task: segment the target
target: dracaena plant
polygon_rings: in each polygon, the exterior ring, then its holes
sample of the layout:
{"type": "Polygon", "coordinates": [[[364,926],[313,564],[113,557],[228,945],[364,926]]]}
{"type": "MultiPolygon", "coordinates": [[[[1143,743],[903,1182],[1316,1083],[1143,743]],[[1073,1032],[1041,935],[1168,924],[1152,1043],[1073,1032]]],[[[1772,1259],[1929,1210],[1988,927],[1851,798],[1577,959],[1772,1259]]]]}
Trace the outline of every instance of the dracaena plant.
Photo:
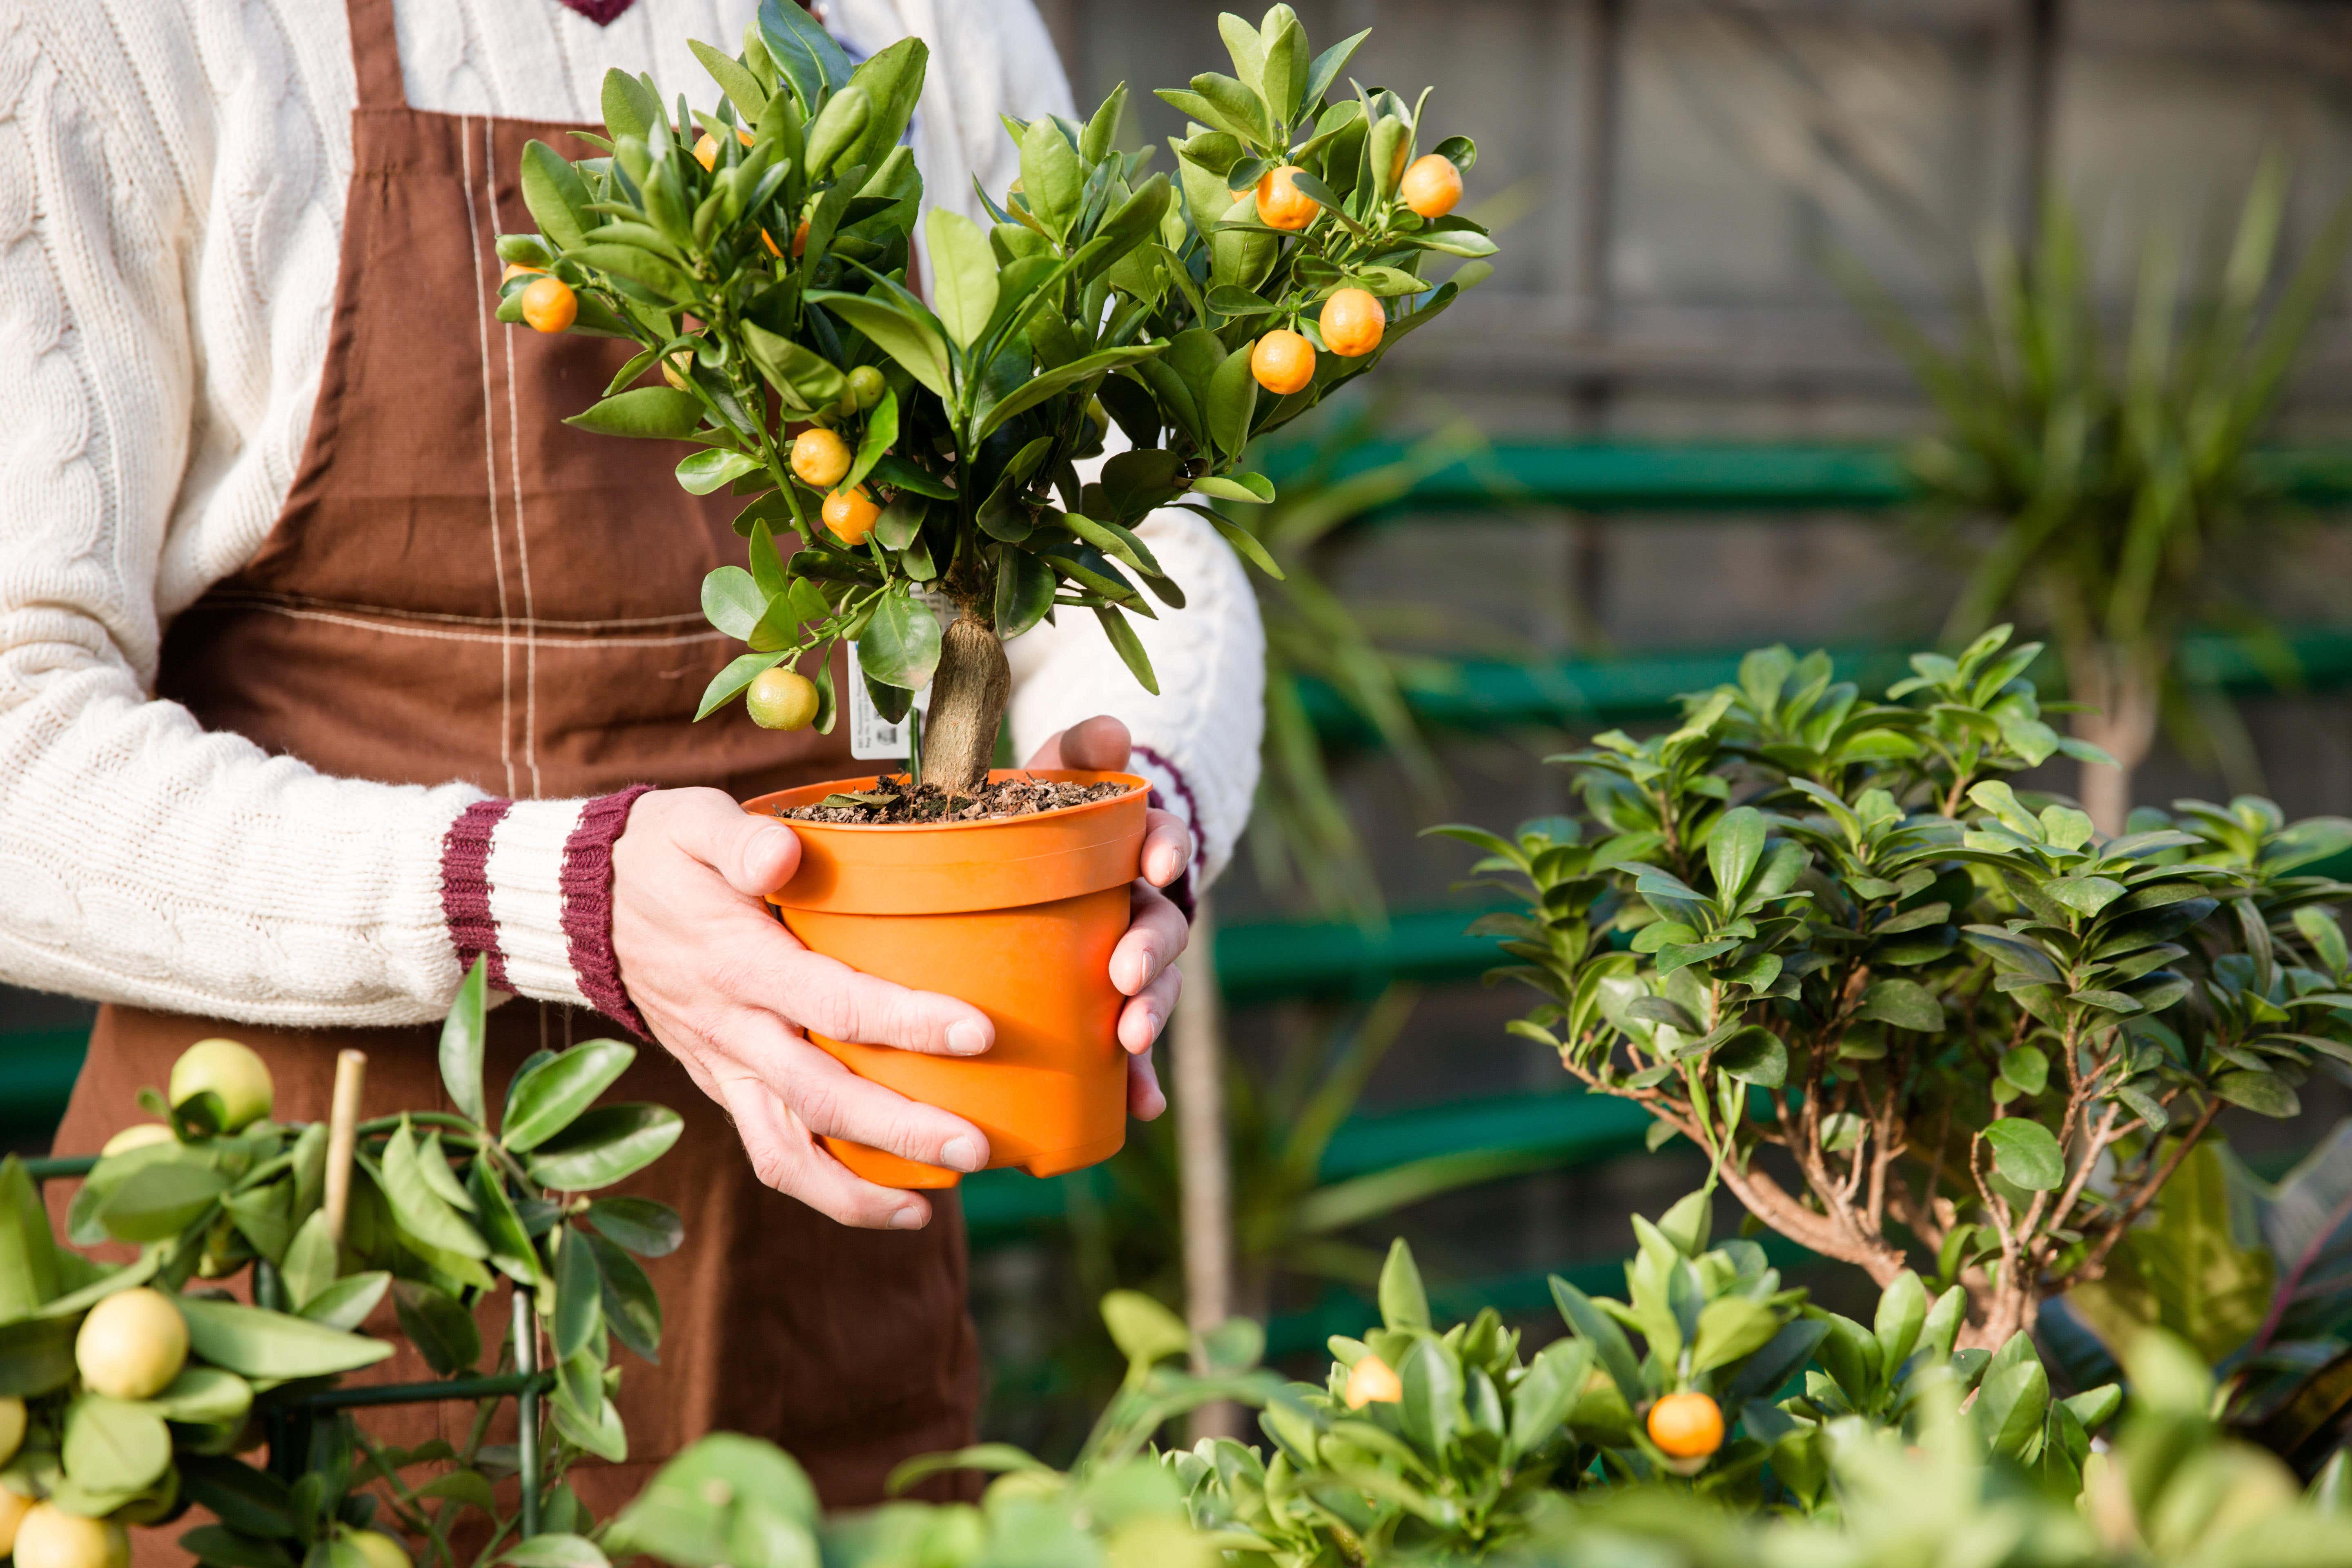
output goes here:
{"type": "Polygon", "coordinates": [[[1209,509],[1209,499],[1264,504],[1272,485],[1236,468],[1251,438],[1293,419],[1446,307],[1473,276],[1434,284],[1422,276],[1429,257],[1491,254],[1492,240],[1451,208],[1475,149],[1445,140],[1411,178],[1421,108],[1377,88],[1325,103],[1361,35],[1314,57],[1290,7],[1220,23],[1239,76],[1204,76],[1167,98],[1201,121],[1178,146],[1179,181],[1114,146],[1127,96],[1118,89],[1086,122],[1007,120],[1023,171],[1014,189],[981,195],[993,226],[937,209],[923,223],[927,300],[907,268],[919,184],[900,139],[922,80],[922,46],[902,42],[856,69],[795,8],[767,0],[739,57],[696,46],[728,101],[676,121],[707,128],[702,157],[690,153],[649,85],[614,73],[604,98],[613,155],[569,163],[541,147],[525,162],[525,192],[542,233],[504,241],[509,260],[552,267],[556,286],[518,276],[502,315],[529,319],[528,290],[562,286],[583,292],[574,329],[621,333],[644,346],[601,402],[573,421],[596,430],[697,441],[678,477],[690,490],[746,493],[750,563],[712,573],[703,596],[713,623],[751,645],[706,691],[706,714],[751,688],[753,718],[786,727],[831,723],[834,695],[822,672],[805,694],[780,674],[839,640],[852,640],[877,709],[896,721],[930,688],[917,768],[922,779],[961,791],[984,780],[1010,690],[1003,642],[1066,610],[1091,612],[1139,681],[1158,684],[1129,619],[1184,600],[1137,530],[1155,508],[1185,503],[1264,570],[1279,571],[1248,531],[1209,509]],[[1098,454],[1114,419],[1132,445],[1087,482],[1075,465],[1098,454]],[[659,367],[672,386],[629,385],[659,367]],[[1264,203],[1246,190],[1271,169],[1264,203]]]}
{"type": "Polygon", "coordinates": [[[2097,1275],[2225,1104],[2284,1117],[2313,1059],[2352,1053],[2352,995],[2329,903],[2352,890],[2307,868],[2352,843],[2352,824],[2328,818],[2289,826],[2268,802],[2180,803],[2176,819],[2147,813],[2129,836],[2105,838],[2069,803],[2022,798],[2000,775],[2044,762],[2059,749],[2024,673],[2038,647],[2008,648],[2003,626],[1954,659],[1926,654],[1881,702],[1834,679],[1826,657],[1751,654],[1738,684],[1690,698],[1680,727],[1642,742],[1614,732],[1568,756],[1587,816],[1531,825],[1511,838],[1471,828],[1436,829],[1485,849],[1479,879],[1526,897],[1528,912],[1485,918],[1546,1004],[1513,1029],[1549,1048],[1588,1087],[1645,1105],[1660,1138],[1690,1137],[1756,1218],[1800,1243],[1892,1282],[1922,1247],[1937,1276],[1969,1291],[1964,1343],[1993,1350],[2032,1323],[2042,1298],[2097,1275]]]}

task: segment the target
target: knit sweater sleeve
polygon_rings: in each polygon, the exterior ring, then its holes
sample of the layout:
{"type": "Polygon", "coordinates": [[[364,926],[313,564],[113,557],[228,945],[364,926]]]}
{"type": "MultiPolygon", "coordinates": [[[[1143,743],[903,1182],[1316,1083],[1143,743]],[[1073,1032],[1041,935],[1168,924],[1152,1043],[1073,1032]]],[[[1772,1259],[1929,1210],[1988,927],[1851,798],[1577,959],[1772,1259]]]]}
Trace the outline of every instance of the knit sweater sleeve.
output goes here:
{"type": "Polygon", "coordinates": [[[152,697],[165,616],[258,548],[290,478],[320,358],[301,334],[324,331],[343,177],[331,137],[237,149],[221,125],[299,124],[304,71],[349,67],[295,37],[280,60],[250,59],[220,91],[276,94],[266,102],[218,102],[194,61],[221,40],[200,36],[225,14],[148,5],[128,19],[105,0],[0,9],[0,383],[13,389],[0,435],[0,978],[17,984],[210,1016],[291,1026],[389,1025],[436,1016],[477,952],[493,957],[510,990],[594,1002],[610,940],[582,919],[609,894],[597,858],[617,830],[610,807],[580,801],[488,805],[472,787],[406,788],[335,778],[201,725],[184,707],[152,697]],[[142,70],[121,54],[122,37],[140,38],[142,70]],[[502,859],[517,868],[502,889],[492,883],[502,859]]]}

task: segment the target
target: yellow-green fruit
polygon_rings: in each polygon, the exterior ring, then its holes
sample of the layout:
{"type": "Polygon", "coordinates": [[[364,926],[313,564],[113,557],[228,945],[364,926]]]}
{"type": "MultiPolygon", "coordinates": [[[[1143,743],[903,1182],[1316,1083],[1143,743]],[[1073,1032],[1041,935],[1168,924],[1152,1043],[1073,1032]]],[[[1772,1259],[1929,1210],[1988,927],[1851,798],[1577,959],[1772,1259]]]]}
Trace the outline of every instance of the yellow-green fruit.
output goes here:
{"type": "Polygon", "coordinates": [[[782,731],[799,731],[809,727],[815,720],[821,698],[814,682],[793,671],[776,667],[754,679],[747,693],[747,707],[754,722],[764,728],[782,731]]]}
{"type": "Polygon", "coordinates": [[[878,368],[871,365],[860,365],[851,370],[847,376],[849,390],[855,399],[856,408],[862,411],[869,410],[877,405],[887,389],[887,379],[878,368]]]}
{"type": "Polygon", "coordinates": [[[157,1122],[135,1123],[121,1130],[107,1141],[100,1150],[101,1157],[116,1155],[139,1147],[172,1142],[175,1135],[168,1125],[157,1122]]]}
{"type": "Polygon", "coordinates": [[[5,1557],[13,1551],[19,1528],[25,1517],[35,1506],[34,1500],[21,1496],[0,1485],[0,1557],[5,1557]]]}
{"type": "Polygon", "coordinates": [[[16,1527],[13,1547],[16,1568],[125,1568],[129,1558],[128,1534],[121,1525],[70,1514],[48,1502],[32,1505],[16,1527]]]}
{"type": "Polygon", "coordinates": [[[169,1101],[175,1109],[195,1095],[210,1089],[222,1100],[222,1131],[234,1131],[270,1113],[274,1101],[274,1087],[269,1071],[260,1057],[242,1043],[224,1038],[209,1038],[192,1045],[175,1062],[169,1081],[169,1101]]]}
{"type": "MultiPolygon", "coordinates": [[[[26,1429],[27,1420],[26,1406],[21,1397],[0,1397],[0,1466],[5,1466],[16,1453],[26,1429]]],[[[0,1554],[5,1554],[5,1548],[0,1548],[0,1554]]]]}
{"type": "Polygon", "coordinates": [[[172,1383],[184,1364],[189,1346],[188,1327],[175,1305],[163,1292],[145,1287],[118,1292],[100,1300],[85,1318],[76,1340],[76,1361],[84,1383],[92,1392],[127,1401],[152,1398],[172,1383]]]}
{"type": "Polygon", "coordinates": [[[345,1542],[356,1549],[371,1568],[413,1568],[411,1556],[400,1542],[385,1533],[370,1530],[348,1531],[343,1537],[345,1542]]]}

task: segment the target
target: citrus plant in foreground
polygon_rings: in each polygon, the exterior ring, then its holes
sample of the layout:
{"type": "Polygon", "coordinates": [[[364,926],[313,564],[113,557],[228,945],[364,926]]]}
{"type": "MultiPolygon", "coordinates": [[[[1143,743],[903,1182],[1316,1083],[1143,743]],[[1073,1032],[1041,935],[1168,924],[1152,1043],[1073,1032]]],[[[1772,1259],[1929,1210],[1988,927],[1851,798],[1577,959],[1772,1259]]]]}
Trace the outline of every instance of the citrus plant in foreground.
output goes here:
{"type": "Polygon", "coordinates": [[[1010,689],[1002,642],[1065,610],[1091,612],[1139,682],[1158,681],[1129,618],[1184,602],[1137,528],[1159,507],[1188,505],[1262,569],[1278,570],[1250,532],[1207,504],[1273,500],[1265,478],[1236,470],[1247,446],[1363,372],[1486,273],[1482,260],[1435,284],[1423,275],[1430,258],[1489,256],[1492,240],[1453,209],[1475,148],[1456,137],[1420,152],[1424,105],[1376,87],[1328,101],[1363,34],[1314,55],[1290,6],[1220,23],[1236,75],[1205,74],[1160,95],[1192,118],[1173,180],[1115,146],[1127,95],[1117,89],[1087,121],[1010,121],[1023,172],[1013,190],[981,193],[992,226],[936,208],[922,223],[923,268],[909,269],[920,184],[902,140],[928,62],[910,39],[856,67],[793,6],[766,0],[738,56],[695,46],[726,100],[710,114],[665,105],[649,82],[612,73],[604,94],[609,154],[572,163],[536,144],[523,164],[523,192],[541,232],[501,238],[501,256],[524,268],[504,285],[501,319],[525,321],[530,290],[564,289],[577,302],[531,325],[634,338],[642,348],[576,423],[594,431],[695,442],[678,474],[688,490],[742,494],[750,563],[712,573],[703,596],[712,624],[751,646],[704,694],[705,713],[748,691],[754,719],[782,727],[832,723],[835,699],[821,655],[850,640],[877,710],[895,722],[930,688],[918,773],[953,792],[984,780],[1010,689]],[[1087,480],[1076,465],[1101,454],[1114,421],[1131,444],[1087,480]],[[952,607],[944,630],[925,596],[952,607]]]}
{"type": "Polygon", "coordinates": [[[452,1564],[456,1530],[503,1549],[521,1526],[492,1485],[519,1468],[515,1447],[486,1443],[492,1401],[481,1403],[466,1444],[382,1445],[330,1400],[338,1377],[390,1357],[394,1345],[357,1331],[388,1298],[407,1340],[441,1378],[546,1369],[551,1439],[534,1502],[546,1531],[585,1524],[562,1474],[580,1455],[625,1459],[627,1440],[613,1404],[616,1344],[652,1360],[661,1335],[660,1304],[633,1256],[667,1253],[681,1238],[677,1215],[648,1199],[593,1194],[646,1167],[677,1140],[679,1118],[659,1105],[596,1103],[634,1059],[635,1047],[607,1039],[531,1055],[517,1071],[494,1123],[483,1083],[485,976],[478,963],[445,1026],[439,1061],[453,1112],[421,1110],[358,1121],[340,1171],[327,1123],[278,1123],[267,1065],[236,1041],[201,1041],[174,1064],[168,1098],[147,1089],[140,1101],[162,1120],[130,1126],[111,1139],[70,1203],[67,1241],[135,1245],[135,1261],[105,1266],[57,1241],[24,1163],[0,1164],[0,1531],[12,1531],[19,1568],[101,1568],[127,1552],[124,1527],[162,1527],[198,1505],[215,1518],[180,1537],[184,1551],[220,1568],[406,1568],[413,1549],[430,1564],[452,1564]],[[533,1309],[486,1348],[474,1310],[501,1281],[527,1289],[533,1309]],[[242,1276],[256,1304],[232,1300],[222,1286],[242,1276]],[[267,1467],[238,1457],[268,1445],[267,1467]]]}
{"type": "Polygon", "coordinates": [[[1969,1296],[1963,1343],[1992,1351],[2032,1325],[2042,1297],[2095,1279],[2225,1105],[2284,1118],[2315,1059],[2352,1060],[2352,973],[2332,905],[2352,890],[2311,868],[2352,844],[2352,822],[2326,817],[2290,825],[2272,804],[2250,797],[2136,815],[2131,834],[2106,838],[2064,800],[2021,796],[2002,776],[2041,763],[2060,750],[2025,673],[2039,646],[2009,647],[2001,626],[1956,658],[1925,654],[1881,702],[1834,679],[1826,655],[1750,654],[1736,684],[1686,698],[1680,727],[1640,742],[1613,731],[1568,756],[1586,816],[1536,823],[1507,837],[1467,826],[1433,829],[1479,847],[1479,885],[1513,888],[1528,910],[1483,919],[1517,963],[1496,973],[1534,985],[1547,1001],[1513,1030],[1547,1047],[1587,1086],[1646,1106],[1659,1138],[1689,1137],[1756,1218],[1801,1244],[1891,1282],[1915,1262],[1969,1296]],[[1792,1193],[1756,1156],[1783,1150],[1801,1181],[1792,1193]]]}

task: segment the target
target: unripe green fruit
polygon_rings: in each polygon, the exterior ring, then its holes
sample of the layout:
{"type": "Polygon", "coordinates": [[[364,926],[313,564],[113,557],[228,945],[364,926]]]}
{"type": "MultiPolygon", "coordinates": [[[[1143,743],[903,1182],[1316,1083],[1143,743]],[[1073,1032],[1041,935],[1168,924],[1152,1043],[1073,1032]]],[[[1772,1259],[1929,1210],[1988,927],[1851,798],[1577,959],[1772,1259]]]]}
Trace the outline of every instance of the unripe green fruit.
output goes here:
{"type": "Polygon", "coordinates": [[[793,671],[777,667],[756,677],[747,693],[747,707],[754,722],[766,729],[792,731],[808,728],[814,721],[820,706],[819,693],[814,682],[793,671]]]}
{"type": "Polygon", "coordinates": [[[76,1362],[85,1386],[100,1394],[126,1401],[154,1398],[177,1377],[184,1364],[190,1342],[185,1321],[171,1299],[154,1289],[142,1287],[121,1291],[101,1300],[86,1316],[76,1338],[76,1362]]]}
{"type": "Polygon", "coordinates": [[[413,1568],[412,1559],[403,1545],[390,1535],[371,1530],[347,1531],[342,1539],[365,1559],[370,1568],[413,1568]]]}
{"type": "Polygon", "coordinates": [[[192,1045],[175,1062],[169,1081],[169,1102],[175,1108],[207,1089],[218,1095],[222,1108],[222,1131],[234,1131],[270,1113],[274,1103],[274,1087],[269,1070],[257,1054],[241,1043],[225,1038],[209,1038],[192,1045]]]}
{"type": "Polygon", "coordinates": [[[868,411],[877,405],[887,389],[887,378],[879,369],[871,365],[860,365],[851,370],[847,376],[850,392],[859,411],[868,411]]]}
{"type": "Polygon", "coordinates": [[[176,1136],[169,1126],[156,1122],[134,1123],[120,1131],[107,1141],[100,1150],[101,1157],[113,1156],[136,1148],[173,1142],[176,1136]]]}

